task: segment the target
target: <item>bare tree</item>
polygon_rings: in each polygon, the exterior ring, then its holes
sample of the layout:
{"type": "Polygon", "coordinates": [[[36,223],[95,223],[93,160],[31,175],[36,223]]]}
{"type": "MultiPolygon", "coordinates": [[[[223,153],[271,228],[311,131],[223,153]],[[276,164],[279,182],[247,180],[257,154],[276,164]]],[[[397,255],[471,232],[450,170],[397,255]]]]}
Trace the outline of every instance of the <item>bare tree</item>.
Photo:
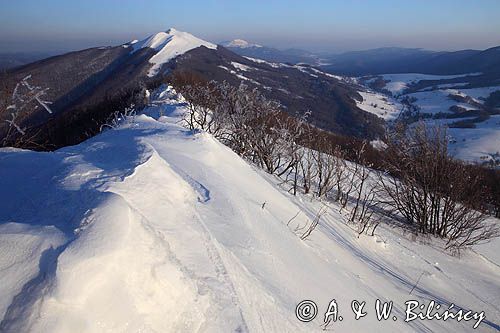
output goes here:
{"type": "Polygon", "coordinates": [[[317,189],[315,194],[319,197],[325,197],[334,187],[334,178],[336,163],[336,158],[333,154],[333,150],[331,145],[327,138],[321,137],[316,140],[314,147],[313,154],[315,164],[316,172],[316,185],[317,189]]]}
{"type": "MultiPolygon", "coordinates": [[[[336,157],[335,162],[336,163],[334,176],[335,178],[336,190],[335,201],[339,203],[341,199],[344,192],[344,188],[350,185],[345,183],[348,181],[349,174],[348,176],[348,168],[342,152],[337,146],[334,153],[336,157]]],[[[348,202],[344,199],[345,203],[348,202]]],[[[342,197],[345,199],[347,197],[342,197]]]]}
{"type": "Polygon", "coordinates": [[[341,210],[347,206],[351,194],[355,188],[357,173],[358,175],[359,169],[363,167],[356,163],[351,163],[346,166],[347,174],[344,180],[341,190],[339,192],[339,202],[341,206],[341,210]]]}
{"type": "Polygon", "coordinates": [[[5,115],[3,122],[7,124],[7,129],[2,141],[3,146],[9,145],[18,146],[22,146],[21,143],[32,139],[35,134],[27,135],[27,128],[21,125],[24,112],[36,109],[41,107],[47,112],[52,114],[52,109],[48,106],[52,103],[47,101],[44,98],[49,88],[43,88],[30,84],[31,75],[28,75],[19,82],[14,89],[11,96],[11,101],[3,114],[5,115]]]}
{"type": "MultiPolygon", "coordinates": [[[[283,113],[282,119],[279,119],[279,123],[277,127],[277,133],[280,137],[280,143],[284,158],[283,157],[282,162],[278,169],[277,175],[280,177],[293,170],[298,171],[298,164],[303,155],[303,148],[300,142],[301,138],[309,131],[309,127],[307,124],[307,119],[311,112],[307,112],[301,116],[297,115],[293,117],[288,116],[283,113]]],[[[294,181],[294,195],[296,192],[296,181],[294,181]]],[[[298,175],[295,171],[295,180],[297,180],[298,175]]]]}
{"type": "Polygon", "coordinates": [[[301,174],[302,184],[304,194],[310,193],[312,187],[317,176],[317,170],[315,165],[314,152],[312,149],[304,149],[301,160],[299,162],[300,170],[301,174]]]}

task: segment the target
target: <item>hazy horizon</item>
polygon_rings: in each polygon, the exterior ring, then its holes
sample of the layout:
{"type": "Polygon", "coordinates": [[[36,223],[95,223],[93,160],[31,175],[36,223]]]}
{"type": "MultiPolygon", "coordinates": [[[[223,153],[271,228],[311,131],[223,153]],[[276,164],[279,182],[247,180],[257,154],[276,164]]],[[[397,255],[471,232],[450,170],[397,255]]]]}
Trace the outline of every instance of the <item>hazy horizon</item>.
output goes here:
{"type": "Polygon", "coordinates": [[[21,0],[14,2],[0,0],[0,53],[32,52],[58,53],[98,46],[118,45],[134,39],[141,39],[153,33],[174,27],[215,43],[239,38],[263,45],[280,49],[298,48],[316,52],[336,53],[386,47],[420,48],[438,51],[450,51],[466,49],[485,49],[500,45],[500,20],[496,19],[500,11],[500,2],[495,0],[480,0],[472,2],[465,0],[424,0],[416,2],[396,0],[365,1],[357,0],[351,2],[316,0],[306,4],[297,0],[253,1],[237,2],[226,0],[195,0],[169,3],[159,0],[153,0],[145,4],[138,0],[79,1],[51,0],[42,3],[32,0],[21,0]]]}

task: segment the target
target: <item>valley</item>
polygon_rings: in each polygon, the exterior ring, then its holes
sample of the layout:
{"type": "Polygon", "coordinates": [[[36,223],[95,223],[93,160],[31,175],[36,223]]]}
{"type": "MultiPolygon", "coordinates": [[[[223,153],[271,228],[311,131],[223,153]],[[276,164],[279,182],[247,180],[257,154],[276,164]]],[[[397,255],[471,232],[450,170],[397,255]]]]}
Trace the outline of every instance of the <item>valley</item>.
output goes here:
{"type": "Polygon", "coordinates": [[[359,81],[374,91],[366,96],[360,107],[390,120],[400,119],[411,124],[421,120],[433,126],[446,126],[449,136],[449,148],[451,153],[458,158],[471,162],[483,163],[494,166],[499,166],[500,128],[500,109],[494,100],[494,96],[500,92],[500,86],[491,86],[477,87],[474,82],[482,73],[447,76],[416,74],[391,74],[361,77],[359,81]]]}

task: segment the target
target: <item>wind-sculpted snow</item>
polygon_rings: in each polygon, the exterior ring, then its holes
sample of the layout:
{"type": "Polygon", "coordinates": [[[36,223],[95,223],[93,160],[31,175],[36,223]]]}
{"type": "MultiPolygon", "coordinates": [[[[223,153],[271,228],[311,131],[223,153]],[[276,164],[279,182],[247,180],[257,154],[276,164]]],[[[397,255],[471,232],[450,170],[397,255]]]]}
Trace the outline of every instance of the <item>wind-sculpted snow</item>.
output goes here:
{"type": "Polygon", "coordinates": [[[333,298],[338,302],[344,321],[331,324],[335,331],[431,332],[470,331],[471,322],[416,321],[404,324],[404,303],[407,299],[436,300],[486,312],[487,317],[477,330],[486,332],[498,329],[499,307],[498,293],[500,268],[471,252],[460,259],[447,256],[437,249],[408,240],[398,232],[382,226],[378,237],[357,239],[334,206],[329,207],[318,228],[307,241],[301,241],[294,231],[313,219],[322,204],[303,197],[293,197],[276,185],[276,180],[251,166],[206,133],[188,131],[178,124],[182,106],[169,93],[156,95],[159,99],[141,115],[80,145],[46,153],[5,149],[0,151],[0,293],[0,331],[13,332],[320,332],[324,311],[333,298]],[[372,311],[376,298],[394,301],[398,321],[379,322],[372,311]],[[295,306],[305,299],[315,300],[321,312],[311,323],[300,322],[295,315],[295,306]],[[353,299],[367,302],[368,317],[354,321],[350,306],[353,299]],[[427,272],[413,294],[409,295],[412,285],[422,272],[427,272]],[[287,227],[287,222],[299,212],[298,216],[287,227]]]}

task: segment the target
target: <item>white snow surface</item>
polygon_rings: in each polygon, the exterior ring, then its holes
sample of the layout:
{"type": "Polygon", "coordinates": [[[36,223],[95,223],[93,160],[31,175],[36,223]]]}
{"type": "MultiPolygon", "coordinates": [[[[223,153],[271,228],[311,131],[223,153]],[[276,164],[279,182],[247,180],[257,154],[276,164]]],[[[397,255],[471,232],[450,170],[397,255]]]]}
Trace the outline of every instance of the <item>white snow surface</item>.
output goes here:
{"type": "Polygon", "coordinates": [[[500,289],[499,242],[490,243],[487,253],[466,252],[460,259],[445,254],[436,246],[426,245],[424,239],[413,242],[410,236],[384,225],[380,226],[375,237],[357,237],[334,205],[329,206],[318,227],[307,241],[300,240],[297,229],[312,220],[323,204],[306,197],[294,197],[277,185],[279,181],[250,165],[206,133],[189,131],[178,125],[185,106],[170,88],[155,96],[154,105],[116,129],[107,131],[81,144],[46,153],[14,149],[0,149],[0,332],[321,332],[324,312],[332,299],[336,300],[344,319],[330,325],[336,332],[471,332],[473,322],[423,321],[404,322],[404,302],[410,299],[435,300],[444,305],[453,303],[462,308],[485,312],[486,318],[476,331],[493,332],[500,328],[500,289]],[[317,318],[307,324],[295,318],[295,306],[304,299],[314,300],[320,309],[317,318]],[[373,310],[376,298],[395,301],[393,313],[399,320],[377,321],[373,310]],[[365,319],[354,320],[350,306],[353,299],[367,302],[365,319]],[[420,275],[420,282],[409,295],[420,275]]]}
{"type": "Polygon", "coordinates": [[[467,89],[460,89],[461,92],[477,100],[481,101],[489,97],[491,93],[498,91],[500,91],[500,86],[492,86],[488,87],[475,88],[467,89]]]}
{"type": "Polygon", "coordinates": [[[210,49],[217,49],[216,45],[198,38],[186,32],[182,32],[172,28],[167,31],[157,33],[139,42],[133,44],[134,48],[134,52],[142,48],[152,48],[158,52],[148,61],[154,65],[147,74],[151,77],[157,75],[162,65],[168,62],[172,59],[193,49],[204,46],[210,49]]]}
{"type": "Polygon", "coordinates": [[[482,122],[476,123],[476,128],[448,128],[448,134],[453,141],[449,144],[450,152],[457,158],[471,162],[482,161],[489,161],[493,156],[491,155],[497,156],[496,159],[500,159],[500,115],[493,115],[487,120],[482,122]]]}

